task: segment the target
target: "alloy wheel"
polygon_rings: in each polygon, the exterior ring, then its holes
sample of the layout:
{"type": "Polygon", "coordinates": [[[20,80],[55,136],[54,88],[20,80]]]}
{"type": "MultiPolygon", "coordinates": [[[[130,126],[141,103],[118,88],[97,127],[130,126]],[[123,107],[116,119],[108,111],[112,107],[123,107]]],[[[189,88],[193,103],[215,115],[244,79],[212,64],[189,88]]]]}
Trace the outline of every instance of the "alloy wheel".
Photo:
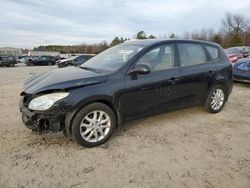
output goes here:
{"type": "Polygon", "coordinates": [[[211,97],[211,101],[210,104],[212,109],[215,110],[219,110],[223,105],[225,97],[224,94],[223,90],[219,88],[218,88],[214,90],[211,97]]]}
{"type": "Polygon", "coordinates": [[[88,113],[81,122],[80,129],[80,133],[83,139],[87,141],[92,143],[97,142],[103,139],[109,133],[111,125],[111,120],[109,116],[106,112],[98,110],[88,113]]]}

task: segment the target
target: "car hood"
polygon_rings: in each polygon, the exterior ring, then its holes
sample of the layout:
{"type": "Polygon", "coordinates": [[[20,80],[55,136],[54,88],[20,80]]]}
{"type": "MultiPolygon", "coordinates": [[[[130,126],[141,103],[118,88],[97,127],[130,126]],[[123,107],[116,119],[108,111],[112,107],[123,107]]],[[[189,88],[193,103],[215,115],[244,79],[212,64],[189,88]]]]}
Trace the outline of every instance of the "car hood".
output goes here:
{"type": "Polygon", "coordinates": [[[70,61],[73,61],[75,59],[73,58],[67,58],[69,59],[64,59],[59,61],[58,64],[70,61]]]}
{"type": "Polygon", "coordinates": [[[239,54],[233,53],[228,53],[226,54],[230,57],[239,56],[239,54]]]}
{"type": "Polygon", "coordinates": [[[76,87],[80,87],[88,85],[98,84],[99,83],[104,82],[108,79],[108,75],[99,73],[97,73],[83,69],[74,67],[67,67],[69,68],[57,69],[53,70],[49,72],[41,74],[36,74],[27,79],[24,84],[24,91],[22,92],[29,94],[34,94],[45,91],[52,90],[60,90],[72,88],[76,87]]]}

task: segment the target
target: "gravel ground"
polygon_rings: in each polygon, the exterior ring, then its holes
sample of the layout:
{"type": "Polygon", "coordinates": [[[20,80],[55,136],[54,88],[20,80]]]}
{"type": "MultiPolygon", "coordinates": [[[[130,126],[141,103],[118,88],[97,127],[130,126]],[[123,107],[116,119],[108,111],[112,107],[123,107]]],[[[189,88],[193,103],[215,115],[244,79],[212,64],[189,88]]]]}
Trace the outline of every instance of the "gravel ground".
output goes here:
{"type": "Polygon", "coordinates": [[[228,102],[221,113],[215,114],[209,114],[200,107],[196,107],[158,115],[126,123],[107,143],[99,147],[89,149],[82,147],[67,139],[61,134],[45,136],[36,135],[23,126],[18,107],[18,103],[23,81],[34,73],[46,71],[57,67],[28,67],[20,66],[13,68],[0,67],[0,188],[16,187],[20,188],[39,187],[43,188],[50,187],[106,187],[110,188],[125,187],[179,187],[188,187],[192,188],[199,187],[211,188],[215,187],[226,188],[250,188],[250,85],[236,83],[228,102]]]}

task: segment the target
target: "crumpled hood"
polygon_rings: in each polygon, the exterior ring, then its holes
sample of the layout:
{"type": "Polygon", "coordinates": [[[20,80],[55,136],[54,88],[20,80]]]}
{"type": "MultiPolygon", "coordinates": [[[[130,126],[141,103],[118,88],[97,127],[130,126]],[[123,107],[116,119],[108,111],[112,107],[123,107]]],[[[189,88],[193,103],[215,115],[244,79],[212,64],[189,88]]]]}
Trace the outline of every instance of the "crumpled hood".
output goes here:
{"type": "Polygon", "coordinates": [[[72,58],[63,59],[59,61],[58,60],[58,64],[70,61],[72,61],[77,57],[72,57],[74,58],[70,57],[72,58]]]}
{"type": "Polygon", "coordinates": [[[240,60],[234,65],[234,68],[237,69],[244,71],[250,71],[250,59],[245,58],[240,60]]]}
{"type": "Polygon", "coordinates": [[[43,91],[52,90],[58,90],[89,85],[95,84],[99,83],[104,82],[108,79],[108,75],[104,74],[97,73],[79,68],[73,67],[67,67],[69,68],[57,69],[53,70],[49,72],[41,74],[36,74],[27,79],[24,84],[24,92],[28,94],[35,94],[43,91]]]}

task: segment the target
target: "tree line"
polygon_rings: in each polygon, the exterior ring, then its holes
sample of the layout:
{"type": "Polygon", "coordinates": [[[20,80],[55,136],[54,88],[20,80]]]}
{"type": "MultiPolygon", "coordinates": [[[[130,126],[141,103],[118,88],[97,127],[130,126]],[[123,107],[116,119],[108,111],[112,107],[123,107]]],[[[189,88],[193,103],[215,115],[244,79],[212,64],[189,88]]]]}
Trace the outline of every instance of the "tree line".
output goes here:
{"type": "Polygon", "coordinates": [[[221,20],[221,27],[216,33],[212,28],[208,29],[202,29],[199,31],[195,31],[191,33],[186,32],[185,34],[184,32],[184,38],[191,39],[205,40],[215,42],[221,45],[222,47],[227,48],[237,46],[250,46],[250,24],[249,20],[244,17],[243,15],[239,14],[234,14],[230,12],[227,12],[221,20]]]}
{"type": "MultiPolygon", "coordinates": [[[[204,28],[198,31],[188,32],[184,32],[182,36],[178,36],[176,33],[172,33],[167,36],[159,37],[162,38],[177,38],[190,39],[205,40],[215,42],[219,44],[225,48],[236,46],[249,45],[250,47],[250,26],[249,21],[243,15],[239,14],[234,14],[228,11],[221,20],[221,28],[215,32],[213,28],[208,29],[204,28]]],[[[95,44],[68,45],[55,45],[39,46],[34,48],[35,51],[50,51],[64,53],[80,53],[97,54],[106,49],[112,46],[122,43],[132,39],[128,38],[120,37],[116,36],[109,44],[105,41],[95,44]]],[[[131,38],[134,39],[153,39],[158,37],[151,34],[148,37],[144,31],[139,31],[136,35],[131,38]]]]}

